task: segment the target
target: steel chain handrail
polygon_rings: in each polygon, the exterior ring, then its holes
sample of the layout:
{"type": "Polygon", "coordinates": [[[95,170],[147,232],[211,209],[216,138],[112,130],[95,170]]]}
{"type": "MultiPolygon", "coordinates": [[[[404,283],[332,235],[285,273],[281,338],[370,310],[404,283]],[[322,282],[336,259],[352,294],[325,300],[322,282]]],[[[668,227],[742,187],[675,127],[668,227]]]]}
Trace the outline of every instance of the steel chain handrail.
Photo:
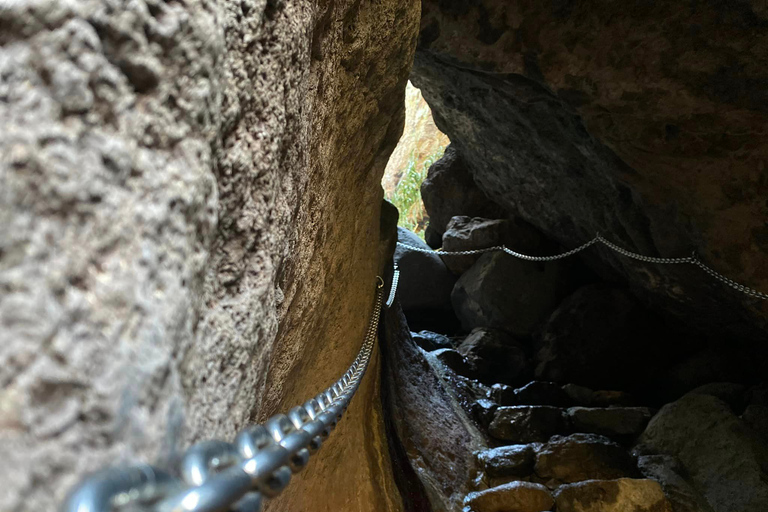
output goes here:
{"type": "Polygon", "coordinates": [[[602,244],[612,250],[626,257],[647,263],[666,264],[691,264],[698,267],[712,277],[728,286],[749,296],[768,301],[768,294],[756,290],[741,284],[719,273],[702,262],[694,252],[691,256],[674,258],[651,257],[629,251],[607,240],[598,233],[593,239],[567,252],[549,256],[531,256],[514,251],[503,245],[479,249],[459,251],[445,251],[419,248],[400,242],[396,243],[401,246],[419,252],[444,256],[461,256],[482,254],[487,252],[502,251],[510,255],[523,260],[544,262],[562,259],[576,254],[598,243],[602,244]]]}
{"type": "MultiPolygon", "coordinates": [[[[288,484],[292,474],[300,472],[307,464],[311,454],[317,451],[345,412],[367,369],[374,346],[382,307],[384,280],[378,276],[375,305],[362,346],[356,358],[343,376],[322,393],[284,414],[275,415],[262,424],[247,427],[238,434],[233,443],[216,440],[203,441],[190,447],[182,458],[178,478],[161,469],[147,465],[102,470],[86,478],[69,493],[61,512],[105,512],[115,510],[150,510],[154,512],[259,512],[264,498],[276,497],[288,484]]],[[[400,273],[395,265],[387,307],[393,303],[400,273]]]]}

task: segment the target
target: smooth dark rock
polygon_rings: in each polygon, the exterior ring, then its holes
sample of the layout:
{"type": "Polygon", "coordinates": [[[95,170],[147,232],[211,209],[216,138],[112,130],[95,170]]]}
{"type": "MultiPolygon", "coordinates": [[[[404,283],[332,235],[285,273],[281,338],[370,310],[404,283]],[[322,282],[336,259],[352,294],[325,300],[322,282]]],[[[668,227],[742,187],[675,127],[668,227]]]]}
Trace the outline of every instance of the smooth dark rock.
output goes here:
{"type": "Polygon", "coordinates": [[[476,216],[494,219],[507,217],[504,210],[493,202],[478,188],[459,154],[455,145],[450,144],[446,149],[442,157],[430,166],[426,178],[421,186],[421,196],[426,210],[429,216],[429,225],[427,229],[429,237],[428,242],[430,246],[439,247],[442,241],[442,237],[451,218],[458,215],[476,216]]]}
{"type": "Polygon", "coordinates": [[[496,439],[518,443],[545,442],[555,435],[564,433],[567,428],[563,411],[559,408],[547,406],[509,406],[498,408],[489,427],[489,433],[496,439]]]}
{"type": "Polygon", "coordinates": [[[758,435],[741,419],[736,416],[725,402],[713,396],[691,394],[663,407],[650,422],[640,440],[646,452],[668,454],[678,458],[690,475],[694,486],[701,491],[708,502],[716,512],[763,512],[768,509],[768,483],[764,469],[768,467],[768,451],[758,435]]]}
{"type": "Polygon", "coordinates": [[[413,340],[418,346],[427,351],[432,351],[445,348],[453,348],[449,337],[444,335],[425,330],[423,330],[417,333],[410,333],[413,340]]]}
{"type": "Polygon", "coordinates": [[[668,455],[648,455],[638,457],[638,468],[644,477],[658,481],[672,506],[674,512],[714,512],[701,493],[693,487],[689,479],[685,477],[685,469],[676,458],[668,455]]]}
{"type": "Polygon", "coordinates": [[[563,391],[567,394],[569,398],[574,404],[582,406],[589,406],[593,405],[593,390],[584,386],[569,383],[562,386],[563,391]]]}
{"type": "MultiPolygon", "coordinates": [[[[507,238],[508,224],[507,220],[494,220],[477,217],[453,216],[448,224],[442,240],[442,249],[447,252],[455,252],[482,249],[504,245],[507,238]]],[[[457,276],[466,272],[482,255],[447,255],[440,255],[448,269],[457,276]]]]}
{"type": "Polygon", "coordinates": [[[515,390],[514,393],[516,399],[516,403],[522,405],[548,405],[560,407],[566,407],[572,404],[572,400],[564,390],[557,384],[553,382],[543,381],[532,381],[526,385],[515,390]]]}
{"type": "MultiPolygon", "coordinates": [[[[451,274],[437,255],[413,251],[399,244],[395,251],[394,258],[400,269],[400,278],[398,288],[398,297],[402,308],[406,313],[411,310],[451,310],[450,296],[455,282],[455,277],[451,274]]],[[[412,247],[423,249],[430,249],[420,238],[404,228],[398,227],[398,241],[412,247]]]]}
{"type": "Polygon", "coordinates": [[[557,305],[565,288],[565,277],[562,264],[558,262],[539,263],[520,260],[502,252],[485,253],[476,263],[459,278],[450,296],[454,309],[464,328],[468,330],[477,327],[488,327],[504,329],[516,335],[529,335],[544,320],[550,315],[557,305]]]}
{"type": "Polygon", "coordinates": [[[720,382],[716,382],[703,385],[696,388],[689,392],[689,394],[698,394],[714,396],[727,403],[736,414],[741,414],[746,405],[745,401],[746,389],[745,385],[736,383],[720,382]]]}
{"type": "Polygon", "coordinates": [[[752,404],[747,407],[742,416],[743,421],[752,429],[752,431],[758,435],[766,446],[768,449],[768,405],[752,404]]]}
{"type": "Polygon", "coordinates": [[[472,331],[458,347],[458,351],[464,356],[473,374],[486,383],[504,383],[513,384],[526,380],[530,373],[530,362],[522,345],[503,331],[493,329],[477,328],[472,331]]]}
{"type": "Polygon", "coordinates": [[[478,454],[478,461],[488,477],[524,477],[529,475],[533,472],[535,460],[535,451],[533,445],[527,444],[516,444],[514,445],[504,446],[483,451],[478,454]]]}
{"type": "Polygon", "coordinates": [[[633,438],[641,434],[652,417],[650,409],[643,407],[620,407],[598,408],[572,407],[566,413],[573,429],[577,432],[593,433],[621,439],[633,438]]]}
{"type": "Polygon", "coordinates": [[[649,479],[636,479],[623,478],[614,480],[592,480],[560,486],[554,493],[557,512],[681,512],[674,508],[666,497],[659,483],[649,479]]]}
{"type": "Polygon", "coordinates": [[[535,373],[537,378],[564,383],[568,382],[600,389],[646,389],[654,385],[654,380],[667,364],[670,349],[665,326],[657,317],[649,312],[625,291],[600,285],[593,285],[582,288],[566,299],[544,325],[541,337],[541,347],[535,357],[538,362],[535,373]]]}
{"type": "Polygon", "coordinates": [[[573,434],[568,436],[555,436],[538,451],[535,467],[535,472],[540,478],[549,480],[559,483],[569,483],[594,479],[612,479],[637,475],[637,470],[633,459],[624,448],[605,437],[593,434],[573,434]]]}
{"type": "Polygon", "coordinates": [[[458,374],[466,376],[472,375],[472,372],[464,357],[457,351],[453,349],[438,349],[431,352],[431,355],[443,364],[458,374]]]}
{"type": "Polygon", "coordinates": [[[515,393],[515,388],[498,382],[491,387],[491,398],[500,405],[505,406],[519,405],[518,404],[515,393]]]}
{"type": "Polygon", "coordinates": [[[474,416],[481,425],[486,428],[489,426],[499,406],[497,403],[489,399],[480,399],[472,404],[472,411],[474,416]]]}

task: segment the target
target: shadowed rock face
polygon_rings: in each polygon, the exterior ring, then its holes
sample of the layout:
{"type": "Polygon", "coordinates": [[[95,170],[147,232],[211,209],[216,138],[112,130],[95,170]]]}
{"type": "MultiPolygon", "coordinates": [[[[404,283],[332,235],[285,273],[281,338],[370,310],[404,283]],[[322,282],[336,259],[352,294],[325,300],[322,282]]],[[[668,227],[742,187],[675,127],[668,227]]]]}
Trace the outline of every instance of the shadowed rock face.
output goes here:
{"type": "MultiPolygon", "coordinates": [[[[433,110],[437,126],[447,133],[480,188],[494,201],[570,248],[600,233],[626,248],[650,255],[680,256],[695,250],[718,271],[760,290],[768,290],[767,157],[766,58],[768,15],[758,2],[677,4],[667,3],[622,3],[572,4],[486,0],[469,4],[424,0],[420,38],[412,78],[433,110]]],[[[592,248],[588,258],[604,274],[627,278],[638,293],[713,333],[728,333],[758,339],[764,336],[768,307],[720,285],[693,267],[647,265],[625,259],[604,249],[592,248]]]]}
{"type": "MultiPolygon", "coordinates": [[[[393,251],[394,225],[380,238],[381,174],[402,129],[404,89],[417,34],[419,5],[400,0],[373,3],[244,0],[171,2],[90,0],[83,2],[3,2],[0,11],[0,454],[1,510],[53,510],[83,473],[123,460],[142,460],[169,466],[190,442],[213,437],[231,439],[238,428],[306,400],[338,377],[356,355],[372,308],[375,280],[393,251]]],[[[397,510],[399,506],[386,455],[374,362],[370,373],[335,436],[313,462],[314,469],[292,483],[291,494],[276,501],[276,509],[397,510]],[[335,483],[335,493],[312,491],[330,480],[335,483]]]]}

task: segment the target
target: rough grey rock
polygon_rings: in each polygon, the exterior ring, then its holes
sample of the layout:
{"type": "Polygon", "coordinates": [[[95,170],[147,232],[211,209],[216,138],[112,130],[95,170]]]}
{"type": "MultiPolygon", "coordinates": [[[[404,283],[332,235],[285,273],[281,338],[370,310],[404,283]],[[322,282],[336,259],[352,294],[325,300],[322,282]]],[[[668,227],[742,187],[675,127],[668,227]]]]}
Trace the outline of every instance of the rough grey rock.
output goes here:
{"type": "Polygon", "coordinates": [[[431,356],[458,374],[466,376],[473,376],[473,371],[462,354],[455,350],[446,348],[447,349],[438,349],[431,352],[431,356]]]}
{"type": "MultiPolygon", "coordinates": [[[[419,5],[401,0],[361,4],[345,0],[319,8],[311,2],[111,1],[19,1],[0,4],[0,383],[0,451],[1,511],[56,510],[68,489],[85,474],[110,463],[147,461],[167,468],[191,442],[214,437],[231,440],[238,429],[317,393],[341,374],[357,352],[373,303],[375,280],[391,256],[394,228],[382,242],[380,178],[403,124],[402,94],[413,56],[419,5]]],[[[364,509],[398,510],[384,442],[372,442],[367,450],[347,451],[336,462],[338,493],[323,495],[321,506],[336,509],[353,498],[364,509]]],[[[358,399],[372,408],[351,407],[337,434],[353,442],[365,433],[375,440],[385,437],[373,378],[360,387],[358,399]]],[[[329,476],[309,473],[270,505],[285,510],[305,510],[300,501],[329,476]]]]}
{"type": "Polygon", "coordinates": [[[533,473],[535,458],[535,453],[534,446],[530,444],[516,444],[491,449],[478,453],[478,460],[487,476],[492,477],[525,477],[533,473]]]}
{"type": "MultiPolygon", "coordinates": [[[[400,275],[398,290],[398,297],[402,308],[405,312],[416,310],[451,310],[451,295],[456,279],[448,270],[442,260],[437,255],[410,250],[406,247],[398,245],[395,251],[395,262],[399,265],[400,275]]],[[[398,241],[412,247],[423,249],[431,249],[419,237],[402,227],[398,227],[398,241]]]]}
{"type": "Polygon", "coordinates": [[[557,512],[678,512],[667,499],[658,482],[648,479],[634,479],[623,478],[615,480],[593,480],[561,486],[555,492],[555,499],[557,512]]]}
{"type": "Polygon", "coordinates": [[[513,391],[514,392],[516,403],[523,405],[548,405],[560,407],[566,407],[572,404],[572,400],[560,386],[554,382],[540,381],[532,381],[524,386],[513,391]]]}
{"type": "MultiPolygon", "coordinates": [[[[458,149],[478,186],[493,200],[570,249],[592,239],[597,232],[628,249],[653,256],[688,256],[692,249],[721,273],[760,290],[768,290],[768,273],[764,272],[768,246],[765,199],[768,185],[757,179],[768,144],[760,135],[767,122],[764,53],[751,50],[768,43],[768,32],[754,32],[768,20],[761,3],[751,1],[724,12],[720,2],[697,4],[695,30],[691,30],[691,12],[686,4],[655,3],[629,9],[622,2],[596,9],[590,4],[520,1],[511,9],[505,0],[481,0],[464,5],[440,0],[423,0],[420,38],[411,78],[431,107],[436,123],[458,149]],[[644,52],[625,39],[629,28],[644,52]]],[[[721,333],[724,346],[745,335],[764,345],[768,310],[686,265],[643,265],[605,249],[591,248],[584,254],[601,273],[616,275],[663,310],[677,315],[708,333],[721,333]]],[[[757,377],[759,368],[754,362],[746,371],[757,377]]]]}
{"type": "Polygon", "coordinates": [[[497,439],[517,443],[545,442],[555,435],[564,433],[567,429],[563,411],[559,408],[547,406],[505,406],[497,409],[493,420],[489,426],[489,434],[497,439]]]}
{"type": "Polygon", "coordinates": [[[464,512],[504,512],[508,511],[521,512],[541,512],[550,509],[555,504],[547,487],[535,483],[516,481],[478,492],[470,493],[465,500],[464,512]]]}
{"type": "Polygon", "coordinates": [[[496,219],[505,217],[503,209],[491,201],[476,185],[456,149],[455,145],[450,144],[446,149],[442,157],[429,168],[426,178],[421,186],[421,196],[426,210],[429,216],[428,234],[435,239],[427,242],[436,248],[441,245],[443,235],[451,218],[458,215],[475,216],[496,219]]]}
{"type": "MultiPolygon", "coordinates": [[[[505,220],[492,220],[479,217],[453,216],[449,222],[443,235],[442,244],[443,250],[447,252],[455,252],[482,249],[504,245],[508,237],[509,223],[505,220]]],[[[466,271],[479,259],[481,255],[440,255],[450,271],[456,275],[461,275],[466,271]]]]}
{"type": "Polygon", "coordinates": [[[499,406],[495,401],[485,398],[481,398],[472,404],[472,413],[482,427],[487,428],[493,419],[495,413],[499,406]]]}
{"type": "Polygon", "coordinates": [[[485,253],[474,265],[459,278],[451,295],[451,300],[457,316],[466,330],[481,327],[504,329],[516,335],[529,335],[554,310],[563,294],[564,284],[563,266],[558,262],[538,263],[520,260],[502,252],[485,253]]]}
{"type": "Polygon", "coordinates": [[[625,291],[600,285],[593,285],[582,288],[566,299],[544,325],[541,337],[541,347],[536,356],[538,362],[535,373],[537,378],[559,382],[568,382],[600,389],[646,389],[652,387],[654,379],[666,363],[670,349],[665,327],[657,318],[640,305],[625,291]]]}
{"type": "Polygon", "coordinates": [[[506,333],[495,329],[476,328],[467,336],[457,349],[465,358],[474,375],[486,383],[515,383],[526,380],[530,373],[530,362],[522,345],[506,333]]]}
{"type": "Polygon", "coordinates": [[[408,340],[410,334],[400,308],[396,306],[384,311],[382,350],[384,359],[383,392],[385,411],[393,425],[388,437],[398,467],[395,473],[406,510],[440,510],[459,512],[464,498],[472,489],[472,482],[479,469],[475,454],[487,448],[484,438],[464,411],[452,389],[446,382],[452,372],[445,372],[434,356],[441,351],[425,353],[408,340]]]}
{"type": "Polygon", "coordinates": [[[554,483],[569,483],[597,479],[612,479],[624,477],[633,477],[638,473],[633,459],[624,448],[605,437],[593,434],[573,434],[568,436],[555,436],[538,451],[535,466],[535,472],[541,479],[554,483]]]}
{"type": "Polygon", "coordinates": [[[742,416],[744,421],[757,435],[761,437],[764,444],[768,445],[768,406],[756,404],[752,404],[747,407],[742,416]]]}
{"type": "Polygon", "coordinates": [[[652,416],[650,409],[643,407],[620,407],[598,408],[574,407],[567,410],[568,418],[574,430],[578,432],[593,433],[620,439],[630,439],[639,436],[644,430],[652,416]]]}
{"type": "Polygon", "coordinates": [[[449,348],[447,349],[453,348],[450,338],[444,335],[425,330],[423,330],[417,333],[410,333],[413,340],[418,346],[427,351],[432,351],[440,349],[449,348]]]}
{"type": "Polygon", "coordinates": [[[768,481],[765,471],[768,466],[768,449],[742,420],[735,416],[727,404],[713,395],[687,395],[675,402],[664,406],[649,424],[641,439],[645,451],[671,455],[679,459],[691,477],[692,482],[716,512],[755,512],[768,510],[768,481]]]}
{"type": "MultiPolygon", "coordinates": [[[[518,405],[515,393],[515,388],[512,387],[505,384],[497,383],[491,387],[491,398],[500,405],[505,406],[518,405]]],[[[532,405],[531,403],[526,405],[532,405]]]]}
{"type": "Polygon", "coordinates": [[[689,392],[689,394],[698,394],[714,396],[727,403],[736,414],[741,414],[745,407],[746,403],[746,386],[742,384],[723,382],[716,382],[703,385],[696,388],[689,392]]]}
{"type": "Polygon", "coordinates": [[[685,476],[685,470],[676,458],[666,455],[647,455],[638,457],[638,468],[644,477],[658,481],[671,504],[674,512],[714,512],[705,499],[692,485],[685,476]]]}

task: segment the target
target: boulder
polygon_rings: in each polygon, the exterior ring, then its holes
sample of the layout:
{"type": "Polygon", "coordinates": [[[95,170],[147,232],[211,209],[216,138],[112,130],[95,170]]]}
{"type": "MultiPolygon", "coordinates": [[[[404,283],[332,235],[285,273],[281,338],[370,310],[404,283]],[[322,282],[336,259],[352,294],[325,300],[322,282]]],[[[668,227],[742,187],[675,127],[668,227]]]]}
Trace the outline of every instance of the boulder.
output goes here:
{"type": "Polygon", "coordinates": [[[645,455],[638,457],[638,468],[644,477],[657,481],[661,486],[665,495],[671,503],[674,512],[714,512],[703,496],[693,486],[685,476],[686,472],[677,459],[668,455],[645,455]]]}
{"type": "MultiPolygon", "coordinates": [[[[448,224],[442,240],[442,250],[448,252],[454,252],[483,249],[500,246],[506,242],[509,223],[505,220],[491,220],[478,217],[453,216],[448,224]]],[[[460,275],[467,271],[482,255],[455,255],[443,254],[441,257],[449,270],[456,275],[460,275]]]]}
{"type": "Polygon", "coordinates": [[[768,406],[756,404],[752,404],[747,407],[742,416],[742,418],[747,425],[759,436],[760,436],[764,444],[768,445],[768,406]]]}
{"type": "Polygon", "coordinates": [[[596,479],[612,479],[637,476],[637,470],[633,459],[624,448],[605,437],[593,434],[574,434],[567,436],[555,436],[538,451],[535,466],[535,472],[541,479],[555,483],[570,483],[596,479]]]}
{"type": "Polygon", "coordinates": [[[493,419],[495,413],[499,406],[497,403],[489,399],[481,398],[474,402],[471,407],[472,409],[472,413],[475,418],[482,427],[487,428],[493,419]]]}
{"type": "MultiPolygon", "coordinates": [[[[445,382],[456,376],[436,360],[440,353],[450,354],[449,348],[425,353],[407,338],[411,336],[403,314],[396,302],[394,307],[384,310],[380,341],[384,368],[381,379],[384,413],[389,423],[390,430],[387,435],[387,443],[392,451],[395,466],[393,473],[399,488],[388,491],[402,497],[404,510],[434,510],[459,511],[465,496],[474,489],[473,482],[479,469],[475,453],[488,449],[484,437],[468,416],[451,388],[445,382]]],[[[312,510],[310,506],[295,510],[312,510]]]]}
{"type": "Polygon", "coordinates": [[[515,388],[498,382],[491,387],[491,398],[500,405],[505,406],[518,405],[515,393],[515,388]]]}
{"type": "Polygon", "coordinates": [[[493,420],[489,426],[489,434],[497,439],[517,443],[545,442],[555,435],[564,433],[566,429],[566,424],[563,412],[560,408],[546,406],[505,406],[497,409],[493,420]]]}
{"type": "Polygon", "coordinates": [[[525,477],[533,473],[535,458],[535,453],[534,446],[529,444],[516,444],[491,449],[478,453],[478,462],[488,477],[525,477]]]}
{"type": "Polygon", "coordinates": [[[515,481],[489,489],[483,491],[470,493],[466,498],[464,502],[466,512],[541,512],[551,509],[554,504],[551,494],[547,488],[535,483],[515,481]]]}
{"type": "Polygon", "coordinates": [[[465,329],[469,330],[478,327],[488,327],[504,329],[516,335],[529,335],[553,311],[561,297],[564,284],[562,266],[559,262],[538,263],[521,260],[502,252],[485,253],[476,263],[459,278],[451,294],[451,299],[455,312],[465,329]]]}
{"type": "Polygon", "coordinates": [[[587,387],[569,383],[562,386],[563,391],[567,394],[570,400],[575,404],[583,406],[593,406],[593,397],[594,391],[587,387]]]}
{"type": "Polygon", "coordinates": [[[494,203],[478,188],[468,170],[455,145],[451,144],[446,149],[442,157],[430,166],[426,178],[421,186],[421,196],[426,210],[429,216],[428,241],[435,248],[439,247],[442,241],[442,237],[451,218],[458,215],[486,217],[493,219],[505,217],[504,211],[494,203]]]}
{"type": "Polygon", "coordinates": [[[593,433],[623,440],[633,439],[642,433],[652,416],[650,409],[643,407],[620,407],[598,408],[573,407],[567,410],[568,418],[573,429],[578,432],[593,433]]]}
{"type": "Polygon", "coordinates": [[[421,348],[427,351],[432,351],[440,349],[449,349],[454,348],[449,337],[444,335],[425,330],[415,333],[411,332],[411,336],[414,342],[421,348]]]}
{"type": "Polygon", "coordinates": [[[465,357],[467,363],[473,374],[483,381],[489,383],[508,383],[513,384],[525,380],[530,374],[530,363],[523,346],[512,337],[500,330],[483,328],[475,328],[456,349],[465,357]]]}
{"type": "Polygon", "coordinates": [[[741,414],[746,405],[746,393],[747,389],[745,385],[736,383],[720,382],[716,382],[700,386],[692,390],[687,394],[698,394],[714,396],[727,403],[736,414],[741,414]]]}
{"type": "Polygon", "coordinates": [[[557,512],[681,512],[673,508],[658,482],[648,479],[636,479],[622,478],[615,480],[593,480],[560,486],[554,493],[557,512]]]}
{"type": "MultiPolygon", "coordinates": [[[[591,3],[521,1],[485,0],[461,4],[440,0],[423,0],[421,31],[411,78],[430,105],[437,124],[459,150],[476,185],[511,215],[519,216],[565,247],[575,247],[600,234],[621,246],[649,256],[685,257],[695,250],[706,263],[728,277],[763,292],[768,291],[768,228],[765,224],[766,184],[755,176],[763,172],[768,139],[760,136],[767,121],[764,57],[768,31],[758,29],[768,20],[762,2],[730,3],[725,11],[721,2],[698,3],[693,16],[688,3],[648,2],[629,7],[621,1],[596,7],[591,3]]],[[[644,264],[604,248],[592,247],[584,254],[602,274],[630,284],[630,288],[664,311],[722,339],[725,346],[737,337],[747,337],[763,345],[768,331],[768,310],[691,266],[644,264]]]]}
{"type": "Polygon", "coordinates": [[[669,350],[665,327],[663,323],[643,307],[625,291],[600,285],[592,285],[580,289],[563,302],[545,324],[541,336],[541,347],[536,356],[537,364],[535,372],[537,378],[564,383],[568,382],[600,389],[636,389],[645,391],[653,386],[653,380],[660,370],[666,363],[669,350]]]}
{"type": "Polygon", "coordinates": [[[541,381],[533,381],[522,387],[514,390],[515,399],[517,404],[524,405],[548,405],[560,407],[566,407],[572,404],[571,398],[568,395],[559,385],[553,382],[541,381]]]}
{"type": "Polygon", "coordinates": [[[593,392],[590,402],[592,406],[597,407],[626,406],[632,406],[635,401],[631,395],[625,391],[611,390],[597,390],[593,392]]]}
{"type": "Polygon", "coordinates": [[[460,375],[468,376],[473,374],[473,371],[467,363],[465,358],[457,350],[447,348],[445,349],[439,349],[432,351],[430,355],[438,361],[460,375]]]}
{"type": "Polygon", "coordinates": [[[401,306],[405,312],[427,310],[451,310],[451,292],[457,279],[449,271],[438,255],[408,249],[412,247],[424,250],[432,250],[419,237],[402,227],[398,227],[398,242],[410,246],[397,245],[394,258],[400,270],[400,277],[398,287],[398,296],[401,306]]]}
{"type": "Polygon", "coordinates": [[[692,483],[703,495],[716,512],[760,512],[768,510],[768,480],[765,470],[768,466],[768,451],[755,432],[750,429],[745,422],[736,416],[725,402],[713,396],[691,394],[663,407],[651,421],[640,439],[646,452],[672,455],[680,461],[690,475],[692,483]]]}

